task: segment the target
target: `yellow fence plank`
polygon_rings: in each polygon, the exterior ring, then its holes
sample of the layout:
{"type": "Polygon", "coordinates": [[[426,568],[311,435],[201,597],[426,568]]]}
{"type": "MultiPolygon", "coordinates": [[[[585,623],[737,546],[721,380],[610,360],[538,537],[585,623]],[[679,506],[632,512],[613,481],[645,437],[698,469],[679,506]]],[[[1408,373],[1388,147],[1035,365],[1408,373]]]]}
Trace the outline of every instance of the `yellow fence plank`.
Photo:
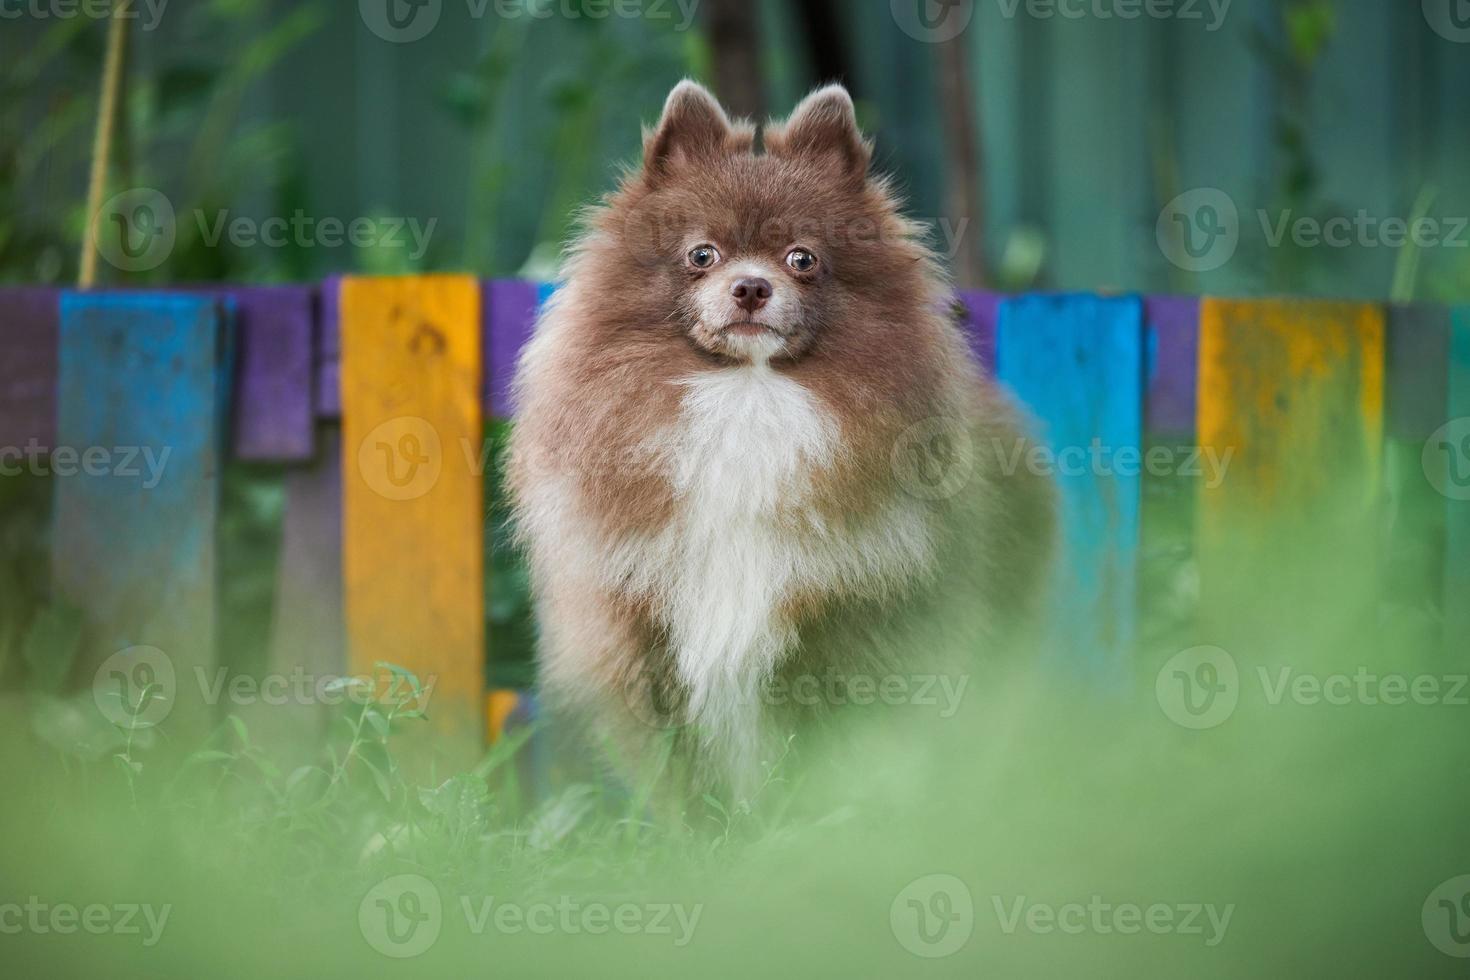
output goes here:
{"type": "Polygon", "coordinates": [[[414,278],[347,278],[341,284],[341,379],[344,487],[344,599],[350,670],[374,675],[377,661],[393,662],[412,669],[432,688],[427,709],[435,732],[462,745],[484,740],[484,579],[482,438],[480,290],[472,277],[446,276],[414,278]]]}
{"type": "MultiPolygon", "coordinates": [[[[1198,518],[1198,549],[1205,591],[1220,593],[1218,586],[1268,587],[1276,570],[1293,578],[1292,597],[1301,598],[1301,562],[1351,562],[1353,555],[1373,556],[1376,545],[1376,509],[1380,494],[1384,421],[1385,315],[1381,308],[1364,304],[1304,301],[1239,301],[1208,299],[1202,304],[1200,326],[1198,428],[1201,446],[1229,461],[1224,480],[1214,487],[1201,486],[1198,518]]],[[[1328,586],[1343,600],[1340,581],[1328,586]]]]}

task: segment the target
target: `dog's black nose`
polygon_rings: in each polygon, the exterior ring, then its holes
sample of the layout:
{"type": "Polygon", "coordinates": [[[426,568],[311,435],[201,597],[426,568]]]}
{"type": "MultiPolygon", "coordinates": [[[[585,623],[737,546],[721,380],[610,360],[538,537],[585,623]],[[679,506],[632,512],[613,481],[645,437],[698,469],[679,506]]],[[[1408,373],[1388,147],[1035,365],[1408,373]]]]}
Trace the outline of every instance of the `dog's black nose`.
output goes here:
{"type": "Polygon", "coordinates": [[[763,278],[744,278],[737,281],[732,287],[732,293],[737,305],[749,313],[753,313],[764,307],[772,295],[773,291],[770,282],[763,278]]]}

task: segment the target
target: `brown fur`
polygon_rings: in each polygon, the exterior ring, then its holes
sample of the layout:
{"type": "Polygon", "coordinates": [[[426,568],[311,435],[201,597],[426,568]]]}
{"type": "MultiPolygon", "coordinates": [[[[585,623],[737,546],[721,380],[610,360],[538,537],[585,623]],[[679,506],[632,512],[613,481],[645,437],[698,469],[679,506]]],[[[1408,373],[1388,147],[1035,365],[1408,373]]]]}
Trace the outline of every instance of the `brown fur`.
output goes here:
{"type": "MultiPolygon", "coordinates": [[[[811,497],[778,507],[769,520],[794,542],[822,527],[851,530],[872,525],[901,494],[891,456],[905,429],[928,418],[951,419],[973,435],[974,473],[956,497],[921,503],[934,548],[932,567],[903,581],[798,588],[780,598],[780,615],[799,638],[774,666],[778,677],[840,668],[845,671],[962,669],[964,657],[995,647],[1038,587],[1052,524],[1049,487],[1025,472],[1003,475],[991,439],[1010,449],[1022,437],[1012,408],[980,374],[948,309],[948,285],[914,225],[902,217],[886,181],[868,176],[870,148],[857,129],[847,93],[829,88],[808,99],[787,123],[766,128],[763,154],[755,151],[753,126],[729,122],[707,93],[687,82],[674,91],[658,128],[646,135],[644,163],[591,215],[569,262],[569,276],[521,366],[510,478],[521,532],[527,546],[541,626],[543,684],[552,703],[580,711],[627,756],[646,752],[663,716],[677,715],[684,691],[656,598],[573,566],[559,549],[576,539],[595,551],[659,532],[676,520],[680,505],[665,462],[649,438],[679,419],[685,379],[743,363],[722,324],[703,322],[696,294],[708,275],[685,260],[691,235],[715,244],[727,261],[750,259],[786,273],[772,282],[798,309],[769,367],[805,388],[838,423],[841,452],[813,477],[811,497]],[[797,243],[815,250],[821,262],[810,276],[791,271],[784,256],[797,243]],[[554,492],[573,501],[549,518],[536,510],[554,492]]],[[[680,739],[700,785],[740,785],[740,778],[722,770],[709,737],[680,739]]]]}

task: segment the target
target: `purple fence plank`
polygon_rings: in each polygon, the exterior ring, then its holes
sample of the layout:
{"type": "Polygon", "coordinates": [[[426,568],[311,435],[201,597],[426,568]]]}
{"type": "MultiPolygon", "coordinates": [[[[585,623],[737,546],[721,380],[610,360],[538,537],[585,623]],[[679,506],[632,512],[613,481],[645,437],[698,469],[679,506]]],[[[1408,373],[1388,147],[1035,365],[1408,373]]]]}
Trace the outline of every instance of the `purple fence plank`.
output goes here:
{"type": "Polygon", "coordinates": [[[1197,297],[1161,297],[1147,297],[1143,303],[1147,337],[1148,368],[1145,423],[1148,432],[1157,435],[1181,435],[1193,439],[1196,429],[1198,362],[1198,328],[1200,301],[1197,297]]]}
{"type": "Polygon", "coordinates": [[[1450,311],[1446,308],[1432,305],[1390,306],[1387,340],[1386,417],[1388,435],[1394,438],[1421,443],[1442,425],[1448,397],[1446,365],[1450,355],[1450,311]]]}
{"type": "Polygon", "coordinates": [[[969,339],[972,350],[988,374],[993,376],[996,372],[996,334],[1000,303],[1006,297],[997,293],[972,290],[963,290],[959,295],[968,312],[969,339]]]}
{"type": "Polygon", "coordinates": [[[235,299],[238,343],[236,398],[234,416],[234,455],[243,460],[277,462],[308,460],[315,454],[315,414],[313,410],[313,290],[308,287],[231,288],[225,294],[235,299]]]}
{"type": "Polygon", "coordinates": [[[539,305],[539,286],[533,282],[514,280],[502,280],[485,283],[485,298],[482,304],[486,382],[486,406],[492,417],[508,418],[512,412],[510,391],[520,351],[531,335],[539,305]]]}
{"type": "Polygon", "coordinates": [[[54,445],[56,432],[56,388],[58,363],[59,291],[47,288],[0,288],[0,454],[8,450],[24,450],[28,443],[47,449],[54,445]]]}

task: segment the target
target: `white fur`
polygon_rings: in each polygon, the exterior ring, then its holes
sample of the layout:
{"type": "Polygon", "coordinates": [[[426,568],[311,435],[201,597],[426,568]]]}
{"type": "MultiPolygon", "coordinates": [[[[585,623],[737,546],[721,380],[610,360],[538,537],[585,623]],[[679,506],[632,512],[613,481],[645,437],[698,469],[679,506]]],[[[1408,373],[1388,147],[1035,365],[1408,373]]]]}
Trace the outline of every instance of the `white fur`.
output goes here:
{"type": "Polygon", "coordinates": [[[757,364],[765,364],[784,350],[787,341],[780,335],[795,329],[799,323],[801,312],[793,289],[777,267],[751,257],[724,261],[695,291],[697,313],[702,323],[710,330],[717,331],[734,320],[748,318],[771,327],[777,332],[751,336],[729,335],[725,341],[733,351],[757,364]],[[764,307],[751,316],[734,303],[731,290],[738,281],[746,278],[763,278],[772,284],[773,294],[764,307]]]}
{"type": "MultiPolygon", "coordinates": [[[[835,463],[843,449],[838,421],[812,392],[763,362],[698,373],[679,382],[685,390],[678,417],[646,438],[644,463],[659,470],[674,490],[678,511],[668,526],[653,534],[611,536],[599,531],[594,509],[582,499],[575,480],[546,473],[520,517],[534,542],[533,559],[541,572],[575,592],[598,591],[648,599],[669,636],[679,676],[689,691],[689,719],[738,782],[756,773],[762,732],[760,689],[799,640],[780,607],[799,590],[829,595],[884,595],[922,580],[932,570],[933,544],[922,503],[901,495],[869,520],[827,524],[813,505],[814,477],[835,463]]],[[[578,649],[549,649],[547,667],[565,683],[576,683],[578,649]]],[[[555,333],[545,322],[526,352],[524,370],[533,376],[555,333]]],[[[569,639],[579,631],[572,623],[551,632],[569,639]]]]}

